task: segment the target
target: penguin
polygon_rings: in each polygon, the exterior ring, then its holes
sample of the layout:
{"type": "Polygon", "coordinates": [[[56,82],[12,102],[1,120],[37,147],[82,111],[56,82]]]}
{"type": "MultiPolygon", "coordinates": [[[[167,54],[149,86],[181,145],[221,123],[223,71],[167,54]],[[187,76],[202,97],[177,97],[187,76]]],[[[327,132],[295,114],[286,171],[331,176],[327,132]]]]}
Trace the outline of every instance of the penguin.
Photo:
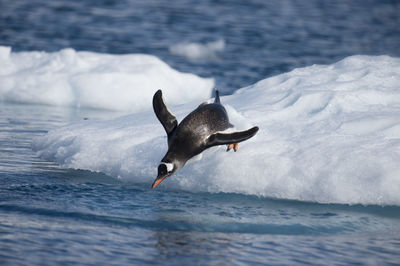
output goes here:
{"type": "Polygon", "coordinates": [[[227,145],[227,151],[232,149],[236,152],[238,148],[238,143],[246,140],[254,136],[260,128],[256,126],[244,131],[228,132],[223,131],[233,127],[229,120],[226,110],[221,103],[218,90],[214,91],[216,95],[213,103],[204,102],[184,118],[179,125],[175,115],[169,110],[164,102],[162,95],[162,91],[158,90],[153,97],[153,109],[158,119],[166,131],[168,144],[168,151],[162,159],[158,167],[158,174],[152,185],[152,189],[156,187],[165,179],[184,166],[189,159],[199,154],[208,148],[219,145],[227,145]]]}

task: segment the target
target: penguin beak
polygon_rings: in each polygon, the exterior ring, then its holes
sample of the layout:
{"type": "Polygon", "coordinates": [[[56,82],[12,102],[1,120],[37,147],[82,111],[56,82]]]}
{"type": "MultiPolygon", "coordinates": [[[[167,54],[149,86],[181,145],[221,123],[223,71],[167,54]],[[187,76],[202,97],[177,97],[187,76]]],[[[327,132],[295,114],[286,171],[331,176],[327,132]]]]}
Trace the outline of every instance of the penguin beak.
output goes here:
{"type": "Polygon", "coordinates": [[[158,176],[155,180],[152,185],[152,189],[159,185],[163,180],[169,176],[170,175],[161,175],[163,176],[158,176]]]}
{"type": "Polygon", "coordinates": [[[172,163],[168,163],[162,162],[158,167],[158,173],[157,177],[153,183],[152,186],[152,188],[154,188],[160,184],[164,179],[171,175],[174,171],[174,167],[172,163]]]}

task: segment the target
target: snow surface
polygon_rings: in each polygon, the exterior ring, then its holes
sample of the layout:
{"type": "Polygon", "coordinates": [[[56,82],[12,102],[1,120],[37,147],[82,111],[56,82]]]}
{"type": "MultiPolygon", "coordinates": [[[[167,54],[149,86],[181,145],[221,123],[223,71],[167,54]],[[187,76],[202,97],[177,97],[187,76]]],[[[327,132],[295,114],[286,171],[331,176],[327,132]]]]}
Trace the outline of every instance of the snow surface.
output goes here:
{"type": "Polygon", "coordinates": [[[171,54],[182,56],[190,60],[195,60],[193,61],[209,59],[214,59],[218,58],[218,53],[223,51],[225,48],[225,41],[222,39],[216,41],[205,43],[206,44],[185,42],[176,44],[171,46],[169,50],[171,54]]]}
{"type": "Polygon", "coordinates": [[[65,49],[55,53],[37,52],[12,52],[10,47],[0,46],[0,101],[54,105],[105,109],[136,112],[151,109],[150,102],[155,91],[159,89],[163,89],[165,96],[169,98],[172,104],[181,104],[193,100],[201,100],[211,96],[211,91],[214,85],[213,79],[201,78],[193,74],[178,72],[156,57],[151,55],[138,54],[116,55],[87,52],[78,52],[72,49],[65,49]]]}
{"type": "MultiPolygon", "coordinates": [[[[251,86],[239,90],[233,95],[220,98],[226,106],[231,119],[239,130],[255,125],[260,127],[258,134],[249,140],[240,144],[238,152],[225,152],[225,147],[216,147],[205,151],[202,157],[187,165],[172,176],[167,178],[157,189],[178,189],[194,191],[229,192],[324,203],[400,205],[400,59],[387,56],[352,56],[331,65],[313,65],[263,80],[251,86]]],[[[84,121],[56,129],[34,141],[33,147],[41,157],[58,162],[61,166],[102,172],[123,180],[151,185],[157,174],[157,166],[167,149],[167,139],[162,127],[152,112],[148,111],[105,121],[84,121]]],[[[177,114],[179,121],[200,103],[194,102],[176,107],[172,105],[170,98],[166,95],[165,99],[171,110],[177,114]]]]}

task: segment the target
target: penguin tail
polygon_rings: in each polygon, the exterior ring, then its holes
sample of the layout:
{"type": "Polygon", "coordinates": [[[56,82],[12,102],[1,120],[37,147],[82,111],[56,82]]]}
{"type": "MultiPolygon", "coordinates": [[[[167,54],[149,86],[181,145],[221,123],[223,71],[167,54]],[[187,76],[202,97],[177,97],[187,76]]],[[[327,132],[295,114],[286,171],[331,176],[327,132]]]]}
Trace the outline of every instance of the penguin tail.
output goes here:
{"type": "Polygon", "coordinates": [[[217,90],[215,90],[215,99],[214,103],[220,103],[219,91],[217,90]]]}

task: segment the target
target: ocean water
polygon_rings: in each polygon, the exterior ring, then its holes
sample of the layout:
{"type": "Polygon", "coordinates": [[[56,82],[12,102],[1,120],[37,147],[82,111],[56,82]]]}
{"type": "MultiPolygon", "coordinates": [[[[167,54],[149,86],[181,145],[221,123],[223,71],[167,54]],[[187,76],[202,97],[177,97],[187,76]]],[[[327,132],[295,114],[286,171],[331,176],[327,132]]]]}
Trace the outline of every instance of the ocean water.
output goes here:
{"type": "Polygon", "coordinates": [[[235,90],[254,83],[266,77],[286,72],[298,67],[308,66],[314,64],[330,64],[347,56],[358,54],[399,56],[400,30],[399,5],[397,1],[386,1],[370,0],[323,2],[317,0],[305,1],[265,1],[261,0],[243,1],[237,0],[231,1],[209,0],[205,1],[179,0],[173,2],[128,0],[122,1],[105,0],[65,1],[21,0],[23,1],[1,1],[0,6],[0,44],[12,46],[15,51],[42,51],[53,52],[64,48],[113,54],[144,53],[157,56],[178,70],[216,78],[216,86],[223,92],[230,93],[235,90]],[[211,49],[215,51],[215,57],[206,56],[203,60],[188,60],[171,52],[176,45],[188,43],[208,44],[220,41],[225,43],[223,50],[219,51],[218,44],[211,49]]]}
{"type": "MultiPolygon", "coordinates": [[[[10,46],[19,58],[4,66],[9,54],[0,52],[0,181],[0,265],[127,265],[154,264],[173,265],[256,264],[279,265],[313,264],[324,265],[398,265],[400,261],[400,204],[399,169],[395,162],[399,159],[398,83],[400,76],[397,59],[400,55],[399,1],[340,1],[329,3],[317,1],[172,1],[72,1],[0,1],[0,46],[10,46]],[[51,105],[34,105],[22,96],[38,97],[36,88],[54,84],[51,76],[60,73],[71,84],[80,73],[66,74],[57,62],[70,62],[74,54],[64,48],[109,54],[144,53],[156,56],[176,70],[214,79],[215,85],[228,95],[245,86],[249,87],[223,99],[237,124],[262,123],[258,138],[243,144],[236,154],[226,154],[219,150],[209,151],[201,161],[194,162],[153,190],[149,188],[153,180],[152,172],[165,151],[162,128],[153,120],[151,110],[136,114],[80,107],[83,101],[97,96],[80,94],[79,103],[71,106],[58,106],[60,94],[46,96],[44,102],[51,105]],[[37,51],[54,52],[57,60],[42,61],[27,71],[12,72],[15,63],[28,62],[37,51]],[[125,139],[128,130],[139,132],[141,127],[152,139],[138,143],[125,139]],[[238,168],[223,169],[215,158],[227,163],[230,157],[238,168]],[[265,159],[263,164],[242,159],[246,154],[265,159]],[[361,54],[372,57],[348,57],[361,54]],[[260,175],[268,166],[265,178],[260,175]],[[26,74],[36,69],[37,75],[26,74]],[[305,149],[313,151],[307,157],[305,149]],[[315,64],[326,65],[302,68],[315,64]],[[256,146],[267,145],[264,150],[256,146]]],[[[194,102],[171,107],[180,118],[199,102],[194,102]]],[[[101,79],[102,64],[94,64],[89,74],[101,79]]],[[[171,93],[170,97],[179,100],[180,94],[171,93]]]]}

